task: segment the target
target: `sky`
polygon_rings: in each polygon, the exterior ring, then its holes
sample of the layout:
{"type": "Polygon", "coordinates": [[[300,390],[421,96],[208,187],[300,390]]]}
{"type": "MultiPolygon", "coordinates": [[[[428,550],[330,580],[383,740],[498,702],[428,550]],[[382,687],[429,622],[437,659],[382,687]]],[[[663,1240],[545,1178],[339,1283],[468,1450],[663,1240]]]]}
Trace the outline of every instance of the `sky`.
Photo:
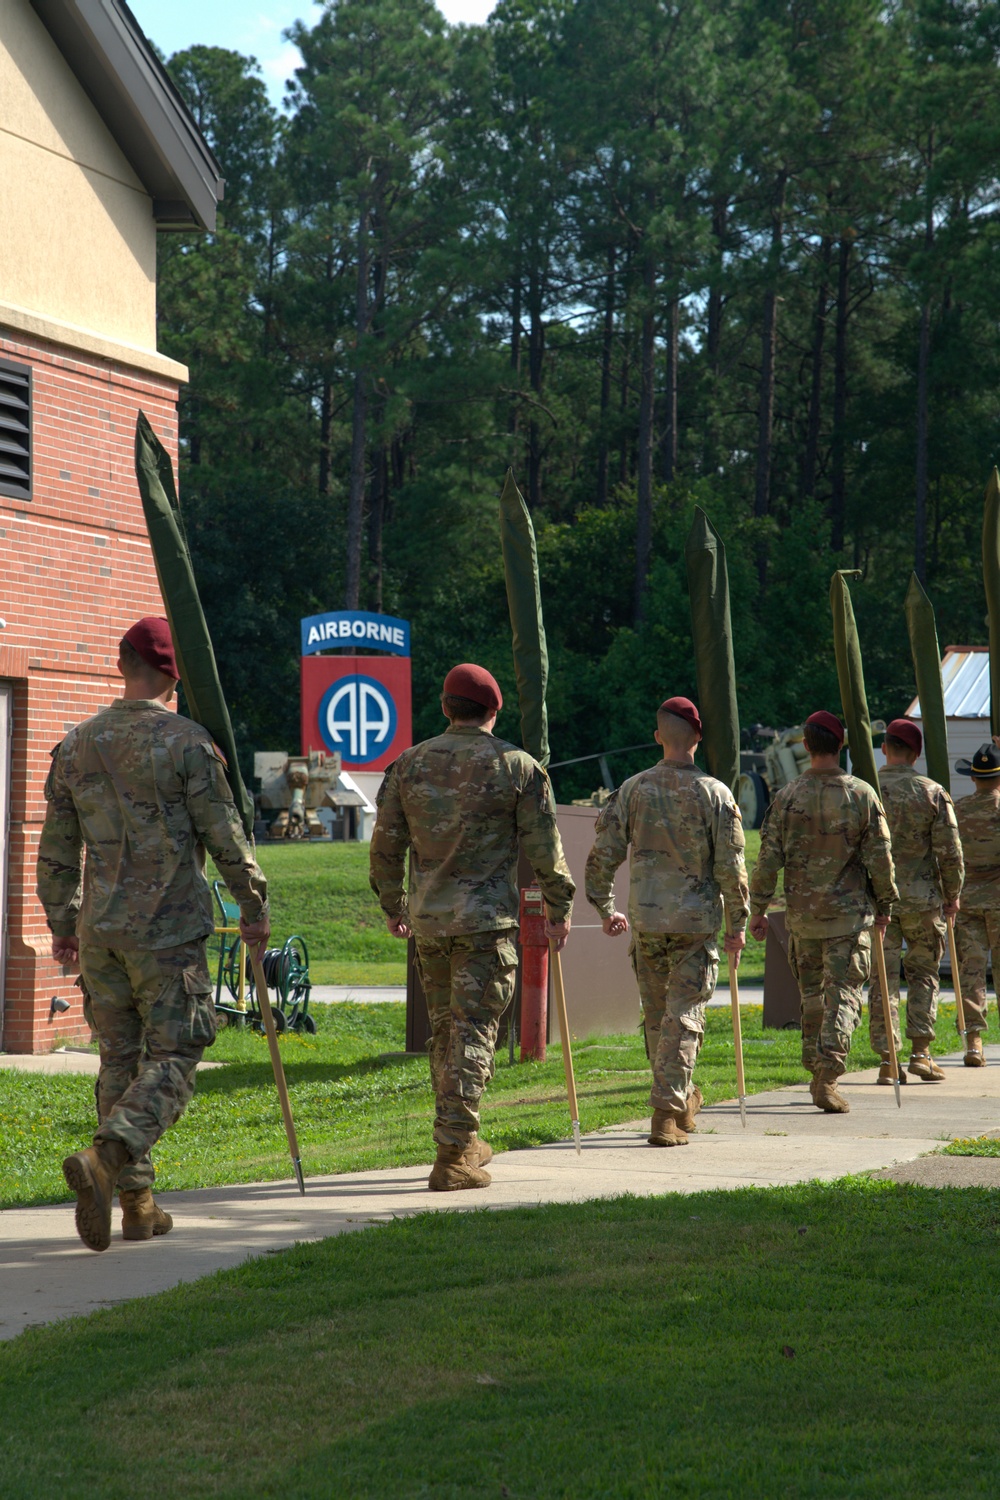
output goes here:
{"type": "MultiPolygon", "coordinates": [[[[195,44],[222,46],[257,58],[274,103],[280,105],[285,85],[299,61],[298,51],[283,39],[282,32],[299,18],[308,22],[318,14],[318,6],[310,0],[129,0],[130,8],[148,37],[167,55],[195,44]]],[[[448,21],[472,23],[484,21],[496,0],[436,0],[448,21]]]]}

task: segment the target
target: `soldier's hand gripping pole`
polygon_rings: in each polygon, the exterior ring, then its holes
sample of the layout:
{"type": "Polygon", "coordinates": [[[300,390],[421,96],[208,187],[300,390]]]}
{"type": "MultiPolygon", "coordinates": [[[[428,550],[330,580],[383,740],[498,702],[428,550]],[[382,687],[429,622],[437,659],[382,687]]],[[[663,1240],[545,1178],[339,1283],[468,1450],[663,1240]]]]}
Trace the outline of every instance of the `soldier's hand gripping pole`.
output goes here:
{"type": "Polygon", "coordinates": [[[956,1008],[956,1022],[958,1031],[964,1042],[966,1037],[966,1026],[955,935],[954,922],[954,915],[950,914],[946,918],[953,985],[956,1008]]]}
{"type": "Polygon", "coordinates": [[[577,1154],[581,1154],[581,1137],[568,1017],[560,953],[554,941],[550,940],[553,991],[557,1010],[573,1136],[577,1154]]]}
{"type": "Polygon", "coordinates": [[[264,1025],[291,1158],[297,1183],[301,1194],[305,1192],[301,1161],[280,1050],[264,972],[255,947],[248,945],[258,1001],[264,1025]]]}
{"type": "MultiPolygon", "coordinates": [[[[736,955],[727,954],[732,1012],[732,1018],[737,1080],[738,1098],[742,1128],[747,1129],[745,1074],[743,1054],[740,1005],[736,959],[736,955]]],[[[730,914],[727,905],[725,915],[727,936],[732,932],[730,914]]]]}
{"type": "Polygon", "coordinates": [[[899,1070],[892,1018],[882,930],[876,925],[873,929],[877,969],[881,994],[889,1060],[897,1107],[901,1109],[901,1091],[899,1081],[899,1070]]]}

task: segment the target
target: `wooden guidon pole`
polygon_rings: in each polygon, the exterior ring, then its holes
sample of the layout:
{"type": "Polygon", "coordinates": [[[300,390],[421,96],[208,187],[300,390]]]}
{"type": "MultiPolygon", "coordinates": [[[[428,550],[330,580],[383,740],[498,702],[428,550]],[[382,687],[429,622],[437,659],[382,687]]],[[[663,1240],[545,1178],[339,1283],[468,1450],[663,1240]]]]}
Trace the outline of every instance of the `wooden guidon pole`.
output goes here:
{"type": "Polygon", "coordinates": [[[962,1037],[964,1046],[966,1037],[966,1026],[955,935],[954,922],[954,916],[950,914],[946,918],[956,1009],[956,1021],[958,1032],[962,1037]]]}
{"type": "MultiPolygon", "coordinates": [[[[730,992],[739,1107],[742,1126],[747,1129],[746,1102],[746,1092],[737,965],[733,954],[727,954],[730,992]]],[[[728,906],[726,912],[726,931],[729,935],[732,930],[728,906]]]]}
{"type": "Polygon", "coordinates": [[[882,1001],[889,1060],[897,1107],[901,1108],[901,1093],[899,1081],[899,1069],[894,1036],[882,931],[878,926],[873,927],[876,961],[882,1001]]]}
{"type": "Polygon", "coordinates": [[[241,1012],[245,1012],[247,1008],[246,991],[246,961],[247,945],[241,941],[239,954],[238,987],[239,992],[236,1003],[236,1009],[241,1012]]]}
{"type": "Polygon", "coordinates": [[[577,1154],[581,1154],[581,1137],[578,1106],[572,1057],[569,1025],[560,953],[554,942],[550,940],[550,949],[552,964],[552,981],[560,1032],[568,1097],[574,1142],[577,1154]]]}
{"type": "Polygon", "coordinates": [[[271,1008],[268,989],[261,962],[254,947],[247,945],[254,977],[256,991],[267,1038],[289,1149],[300,1193],[304,1194],[305,1190],[300,1155],[274,1019],[271,1008]]]}

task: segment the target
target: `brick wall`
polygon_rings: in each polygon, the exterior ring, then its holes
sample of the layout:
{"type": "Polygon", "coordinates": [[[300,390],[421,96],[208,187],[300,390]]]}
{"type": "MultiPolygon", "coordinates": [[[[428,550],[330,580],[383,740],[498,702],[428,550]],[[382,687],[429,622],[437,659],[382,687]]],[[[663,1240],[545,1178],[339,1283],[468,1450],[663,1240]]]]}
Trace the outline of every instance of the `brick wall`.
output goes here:
{"type": "Polygon", "coordinates": [[[99,710],[122,689],[115,667],[117,644],[128,625],[142,615],[163,613],[134,474],[133,449],[135,420],[140,407],[177,463],[177,383],[17,334],[8,337],[0,327],[0,356],[33,369],[33,498],[29,503],[0,496],[0,615],[8,622],[0,635],[0,678],[15,684],[7,914],[7,955],[2,1042],[6,1052],[40,1052],[70,1040],[89,1037],[74,979],[50,960],[50,935],[34,891],[35,856],[45,807],[43,791],[50,751],[70,727],[99,710]],[[71,1002],[71,1010],[48,1021],[50,1001],[55,994],[71,1002]]]}

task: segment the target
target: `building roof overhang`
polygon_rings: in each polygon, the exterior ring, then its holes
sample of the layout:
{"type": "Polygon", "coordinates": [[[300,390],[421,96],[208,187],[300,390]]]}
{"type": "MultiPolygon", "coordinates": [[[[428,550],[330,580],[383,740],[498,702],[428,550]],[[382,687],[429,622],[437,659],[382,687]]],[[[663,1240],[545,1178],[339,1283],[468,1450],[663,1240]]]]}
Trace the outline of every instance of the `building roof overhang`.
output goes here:
{"type": "Polygon", "coordinates": [[[187,107],[124,0],[30,0],[33,7],[153,200],[153,216],[159,230],[214,230],[218,205],[225,189],[220,167],[187,107]]]}
{"type": "MultiPolygon", "coordinates": [[[[942,684],[946,719],[990,720],[989,648],[985,646],[947,645],[941,663],[942,684]]],[[[920,702],[917,696],[907,710],[907,716],[921,718],[920,702]]]]}

